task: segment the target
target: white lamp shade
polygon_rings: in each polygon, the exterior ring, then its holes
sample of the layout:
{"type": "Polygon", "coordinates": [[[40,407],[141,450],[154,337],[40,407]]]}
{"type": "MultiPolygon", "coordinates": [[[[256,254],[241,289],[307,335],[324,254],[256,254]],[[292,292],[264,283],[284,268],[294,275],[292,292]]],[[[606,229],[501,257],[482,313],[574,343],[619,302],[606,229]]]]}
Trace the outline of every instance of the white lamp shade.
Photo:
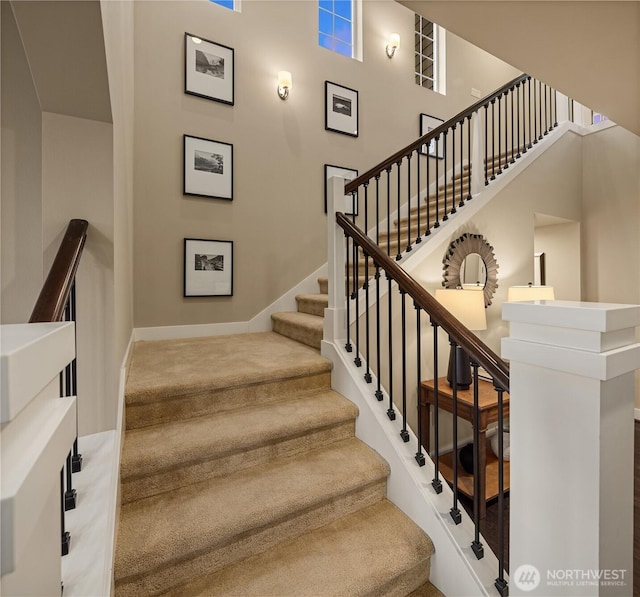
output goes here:
{"type": "Polygon", "coordinates": [[[400,35],[397,33],[391,33],[389,37],[388,44],[389,47],[394,49],[398,49],[400,46],[400,35]]]}
{"type": "Polygon", "coordinates": [[[483,330],[487,328],[485,305],[484,304],[484,293],[473,290],[455,289],[436,289],[435,294],[435,298],[441,304],[466,327],[471,330],[483,330]]]}
{"type": "Polygon", "coordinates": [[[291,89],[292,87],[292,77],[291,72],[287,71],[278,71],[278,83],[279,87],[285,87],[291,89]]]}
{"type": "Polygon", "coordinates": [[[539,286],[528,285],[524,286],[511,286],[508,290],[507,302],[527,301],[544,300],[554,300],[554,288],[551,286],[539,286]]]}

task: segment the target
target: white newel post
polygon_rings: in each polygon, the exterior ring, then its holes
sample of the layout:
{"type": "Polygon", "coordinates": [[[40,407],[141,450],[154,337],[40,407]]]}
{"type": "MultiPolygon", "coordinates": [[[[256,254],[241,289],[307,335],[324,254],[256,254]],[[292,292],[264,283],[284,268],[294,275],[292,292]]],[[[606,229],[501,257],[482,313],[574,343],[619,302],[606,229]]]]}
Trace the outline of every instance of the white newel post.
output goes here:
{"type": "Polygon", "coordinates": [[[502,340],[502,356],[510,360],[510,595],[632,595],[633,528],[634,370],[640,367],[640,345],[635,342],[635,327],[640,326],[640,306],[556,301],[503,304],[503,318],[510,322],[510,337],[502,340]]]}
{"type": "Polygon", "coordinates": [[[327,214],[328,222],[327,229],[328,267],[328,307],[325,311],[323,336],[324,340],[333,341],[346,337],[345,280],[345,236],[343,230],[335,222],[335,212],[344,212],[346,199],[344,193],[345,179],[338,177],[333,177],[328,180],[327,193],[327,214]]]}

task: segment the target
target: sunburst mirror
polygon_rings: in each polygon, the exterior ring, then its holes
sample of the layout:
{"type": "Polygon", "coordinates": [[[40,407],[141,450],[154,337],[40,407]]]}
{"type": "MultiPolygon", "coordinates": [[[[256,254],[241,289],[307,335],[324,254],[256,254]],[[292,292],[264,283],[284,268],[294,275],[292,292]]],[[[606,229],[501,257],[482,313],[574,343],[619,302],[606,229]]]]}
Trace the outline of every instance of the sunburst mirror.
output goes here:
{"type": "Polygon", "coordinates": [[[460,286],[467,289],[478,288],[483,290],[485,307],[490,305],[497,286],[497,274],[498,266],[492,247],[481,234],[464,233],[463,235],[451,242],[443,260],[443,287],[448,288],[456,288],[460,286]]]}

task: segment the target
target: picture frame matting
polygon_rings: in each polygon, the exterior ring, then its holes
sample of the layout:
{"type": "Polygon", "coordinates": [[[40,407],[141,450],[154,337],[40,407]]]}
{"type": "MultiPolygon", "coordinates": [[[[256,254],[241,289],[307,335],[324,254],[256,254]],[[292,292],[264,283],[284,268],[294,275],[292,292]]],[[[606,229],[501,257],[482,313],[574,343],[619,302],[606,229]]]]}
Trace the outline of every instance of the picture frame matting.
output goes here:
{"type": "Polygon", "coordinates": [[[183,297],[193,297],[233,296],[233,241],[229,241],[208,239],[184,238],[183,252],[184,256],[184,274],[183,297]]]}

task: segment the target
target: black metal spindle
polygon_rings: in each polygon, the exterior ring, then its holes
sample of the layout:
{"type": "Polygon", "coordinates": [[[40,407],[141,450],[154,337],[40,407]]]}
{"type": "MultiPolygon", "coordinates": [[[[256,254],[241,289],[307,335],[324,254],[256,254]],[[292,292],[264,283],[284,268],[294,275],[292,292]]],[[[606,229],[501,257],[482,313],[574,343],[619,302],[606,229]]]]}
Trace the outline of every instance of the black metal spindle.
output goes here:
{"type": "Polygon", "coordinates": [[[391,254],[390,242],[391,232],[391,210],[390,206],[391,202],[391,167],[386,168],[387,178],[387,255],[390,256],[391,254]]]}
{"type": "Polygon", "coordinates": [[[477,362],[471,362],[473,381],[473,396],[474,400],[473,421],[473,465],[474,469],[473,474],[473,507],[474,529],[474,539],[471,546],[474,553],[477,559],[482,559],[484,555],[483,543],[480,540],[480,509],[481,499],[485,499],[480,493],[480,477],[479,472],[481,464],[480,461],[480,426],[478,368],[477,362]]]}
{"type": "Polygon", "coordinates": [[[380,245],[379,233],[380,231],[380,224],[379,201],[379,186],[380,174],[375,174],[375,184],[376,206],[376,228],[375,226],[376,234],[376,244],[380,245]]]}
{"type": "Polygon", "coordinates": [[[516,86],[517,101],[516,102],[516,110],[517,132],[517,148],[516,159],[519,159],[521,157],[520,128],[521,121],[520,118],[520,82],[516,86]]]}
{"type": "Polygon", "coordinates": [[[416,153],[416,164],[417,196],[417,226],[415,242],[417,244],[422,242],[421,231],[421,203],[420,170],[420,153],[418,150],[416,153]]]}
{"type": "MultiPolygon", "coordinates": [[[[456,169],[456,161],[455,140],[455,136],[456,124],[454,123],[452,127],[452,181],[451,179],[452,187],[452,194],[451,192],[452,200],[451,202],[452,206],[451,212],[452,214],[456,213],[456,169]]],[[[462,175],[462,145],[460,145],[460,173],[461,181],[463,180],[462,175]]]]}
{"type": "Polygon", "coordinates": [[[397,165],[397,216],[396,214],[397,222],[397,253],[395,258],[397,262],[402,259],[401,250],[401,229],[402,229],[400,221],[401,219],[401,170],[402,162],[398,160],[397,165]]]}
{"type": "MultiPolygon", "coordinates": [[[[436,157],[435,161],[436,163],[435,182],[436,202],[435,219],[434,228],[438,228],[440,226],[439,217],[440,212],[439,205],[439,159],[436,157]]],[[[439,154],[439,143],[440,135],[438,135],[435,142],[436,156],[439,154]]]]}
{"type": "MultiPolygon", "coordinates": [[[[444,162],[443,169],[444,191],[444,198],[443,215],[442,220],[444,221],[448,220],[447,195],[448,186],[447,182],[447,173],[448,169],[447,164],[448,157],[447,152],[447,139],[448,131],[443,131],[443,148],[444,162]]],[[[440,186],[439,179],[438,181],[438,186],[440,186]]]]}
{"type": "Polygon", "coordinates": [[[383,394],[381,384],[381,330],[380,307],[380,269],[378,264],[376,262],[376,271],[375,275],[376,285],[376,344],[377,384],[377,388],[375,392],[375,396],[378,401],[383,401],[383,394]]]}
{"type": "Polygon", "coordinates": [[[557,92],[554,88],[553,91],[553,105],[554,119],[553,124],[554,128],[558,126],[557,115],[557,92]]]}
{"type": "Polygon", "coordinates": [[[533,119],[534,127],[533,144],[536,144],[538,141],[537,124],[538,120],[537,101],[536,94],[537,96],[536,89],[536,81],[534,81],[533,98],[533,119]]]}
{"type": "Polygon", "coordinates": [[[426,220],[427,218],[425,236],[431,235],[431,219],[430,215],[431,207],[430,182],[430,158],[427,152],[426,161],[426,220]]]}
{"type": "Polygon", "coordinates": [[[392,342],[393,332],[392,322],[393,318],[392,307],[392,280],[388,273],[386,275],[388,282],[388,365],[389,372],[388,383],[389,407],[388,405],[387,415],[390,420],[395,420],[396,416],[393,406],[393,340],[392,342]]]}
{"type": "MultiPolygon", "coordinates": [[[[364,380],[368,383],[372,383],[372,378],[370,370],[370,320],[369,297],[369,265],[370,257],[365,254],[365,278],[363,287],[365,291],[365,349],[366,371],[364,375],[364,380]]],[[[368,208],[368,182],[364,184],[364,191],[365,231],[368,230],[367,218],[368,208]]]]}
{"type": "Polygon", "coordinates": [[[514,106],[514,100],[515,92],[513,87],[510,91],[511,107],[511,164],[515,163],[515,145],[514,141],[515,139],[514,106]]]}
{"type": "MultiPolygon", "coordinates": [[[[533,132],[532,124],[532,120],[531,97],[531,77],[527,78],[528,88],[528,127],[529,137],[528,148],[531,149],[532,147],[532,130],[533,132]]],[[[535,101],[535,88],[534,90],[534,103],[535,101]]]]}
{"type": "MultiPolygon", "coordinates": [[[[407,220],[408,232],[407,245],[405,249],[406,252],[410,252],[412,250],[411,237],[411,213],[412,209],[411,204],[411,162],[412,154],[407,155],[407,220]]],[[[400,229],[400,226],[397,227],[400,229]]]]}
{"type": "Polygon", "coordinates": [[[451,353],[453,359],[452,370],[454,373],[452,377],[452,398],[453,440],[452,465],[453,473],[453,503],[450,511],[450,515],[453,521],[456,525],[461,523],[461,513],[459,509],[458,494],[458,424],[457,417],[458,397],[457,376],[455,372],[457,372],[457,364],[458,354],[457,343],[450,337],[451,353]]]}
{"type": "Polygon", "coordinates": [[[509,169],[509,161],[508,156],[509,152],[508,145],[508,135],[509,131],[508,122],[508,103],[507,99],[508,95],[508,92],[504,92],[505,101],[504,108],[505,108],[504,115],[504,144],[505,150],[504,161],[504,165],[503,170],[509,169]]]}
{"type": "Polygon", "coordinates": [[[485,120],[485,150],[484,154],[485,158],[484,165],[484,170],[485,186],[489,185],[488,172],[488,112],[488,104],[484,105],[485,114],[484,112],[485,120]]]}
{"type": "Polygon", "coordinates": [[[420,398],[421,392],[421,381],[422,377],[421,370],[421,343],[422,339],[421,332],[421,308],[414,302],[414,307],[416,310],[416,366],[417,382],[416,386],[417,390],[416,394],[417,398],[418,416],[417,451],[415,455],[416,462],[421,466],[424,466],[426,462],[425,457],[422,451],[422,446],[421,442],[422,434],[422,407],[420,398]]]}
{"type": "Polygon", "coordinates": [[[503,426],[504,408],[503,399],[504,389],[494,386],[498,395],[498,501],[498,553],[496,554],[498,559],[498,577],[495,582],[495,586],[502,597],[508,596],[508,584],[504,576],[505,551],[504,536],[504,473],[503,438],[504,430],[503,426]]]}
{"type": "Polygon", "coordinates": [[[351,279],[350,258],[351,252],[350,245],[351,239],[345,232],[346,247],[345,251],[346,263],[346,270],[347,274],[346,279],[346,334],[347,334],[345,346],[345,350],[348,352],[352,352],[353,348],[351,342],[350,336],[351,324],[351,279]]]}
{"type": "Polygon", "coordinates": [[[77,492],[72,486],[72,452],[70,451],[66,459],[66,464],[65,468],[66,474],[66,490],[64,494],[64,505],[65,511],[73,510],[76,506],[76,498],[77,492]]]}
{"type": "Polygon", "coordinates": [[[60,471],[60,494],[61,502],[60,500],[61,510],[61,555],[63,556],[68,555],[70,546],[70,533],[65,530],[65,509],[64,486],[64,467],[62,467],[60,471]]]}
{"type": "MultiPolygon", "coordinates": [[[[79,452],[78,438],[79,436],[78,423],[79,419],[78,414],[78,396],[77,373],[77,356],[71,361],[71,395],[76,396],[76,402],[75,406],[76,412],[76,432],[73,447],[73,453],[71,461],[71,471],[74,473],[82,471],[82,456],[79,452]]],[[[70,311],[71,320],[75,322],[77,319],[76,284],[75,277],[71,287],[69,299],[70,311]]],[[[74,344],[77,348],[77,328],[74,328],[74,344]]]]}
{"type": "MultiPolygon", "coordinates": [[[[466,200],[469,201],[472,199],[471,176],[472,173],[471,170],[471,116],[470,114],[467,118],[467,140],[468,160],[467,181],[468,187],[466,200]]],[[[478,116],[479,118],[479,111],[478,116]]]]}
{"type": "Polygon", "coordinates": [[[498,166],[497,175],[502,173],[501,161],[502,163],[501,154],[501,122],[502,118],[501,111],[501,102],[502,94],[500,94],[497,99],[498,99],[498,159],[498,166]]]}
{"type": "MultiPolygon", "coordinates": [[[[439,388],[438,365],[438,324],[430,317],[430,322],[432,327],[433,339],[433,360],[434,382],[433,422],[434,428],[434,446],[433,451],[434,473],[434,477],[432,481],[432,486],[437,495],[443,492],[442,482],[439,477],[439,388]]],[[[431,446],[426,446],[427,453],[431,450],[431,446]]],[[[427,404],[426,408],[430,408],[427,404]]]]}
{"type": "Polygon", "coordinates": [[[538,85],[539,91],[538,89],[539,103],[539,135],[538,140],[542,140],[544,135],[543,126],[543,101],[542,82],[538,80],[538,85]]]}
{"type": "MultiPolygon", "coordinates": [[[[353,243],[354,275],[354,284],[355,312],[354,316],[355,328],[355,354],[354,363],[358,368],[362,365],[360,345],[360,303],[359,299],[360,295],[359,288],[359,278],[360,274],[359,267],[359,260],[358,255],[360,251],[360,247],[355,242],[353,243]]],[[[365,267],[368,260],[368,255],[363,252],[365,263],[365,267]]]]}
{"type": "Polygon", "coordinates": [[[407,341],[406,334],[406,292],[400,289],[401,299],[402,327],[402,411],[402,428],[400,432],[400,436],[405,443],[409,441],[410,437],[407,428],[407,379],[406,370],[407,366],[406,345],[407,341]]]}
{"type": "MultiPolygon", "coordinates": [[[[464,203],[464,189],[463,148],[463,142],[464,120],[460,120],[460,126],[460,191],[460,200],[459,207],[463,207],[464,203]]],[[[467,172],[469,178],[471,174],[471,155],[469,150],[467,157],[467,172]]],[[[455,199],[455,192],[454,194],[454,201],[455,199]]],[[[470,186],[469,188],[469,194],[470,192],[470,186]]],[[[469,141],[470,144],[470,138],[469,141]]]]}
{"type": "Polygon", "coordinates": [[[492,113],[492,128],[491,126],[492,134],[492,154],[491,158],[492,168],[492,173],[491,180],[495,180],[496,176],[495,171],[495,99],[491,99],[492,113]]]}
{"type": "Polygon", "coordinates": [[[549,130],[548,103],[548,87],[545,83],[544,88],[544,118],[545,126],[544,135],[548,135],[549,130]]]}
{"type": "Polygon", "coordinates": [[[526,131],[526,108],[525,85],[525,81],[522,81],[522,99],[521,106],[522,110],[521,114],[522,132],[522,145],[521,150],[523,154],[527,152],[526,131]]]}

